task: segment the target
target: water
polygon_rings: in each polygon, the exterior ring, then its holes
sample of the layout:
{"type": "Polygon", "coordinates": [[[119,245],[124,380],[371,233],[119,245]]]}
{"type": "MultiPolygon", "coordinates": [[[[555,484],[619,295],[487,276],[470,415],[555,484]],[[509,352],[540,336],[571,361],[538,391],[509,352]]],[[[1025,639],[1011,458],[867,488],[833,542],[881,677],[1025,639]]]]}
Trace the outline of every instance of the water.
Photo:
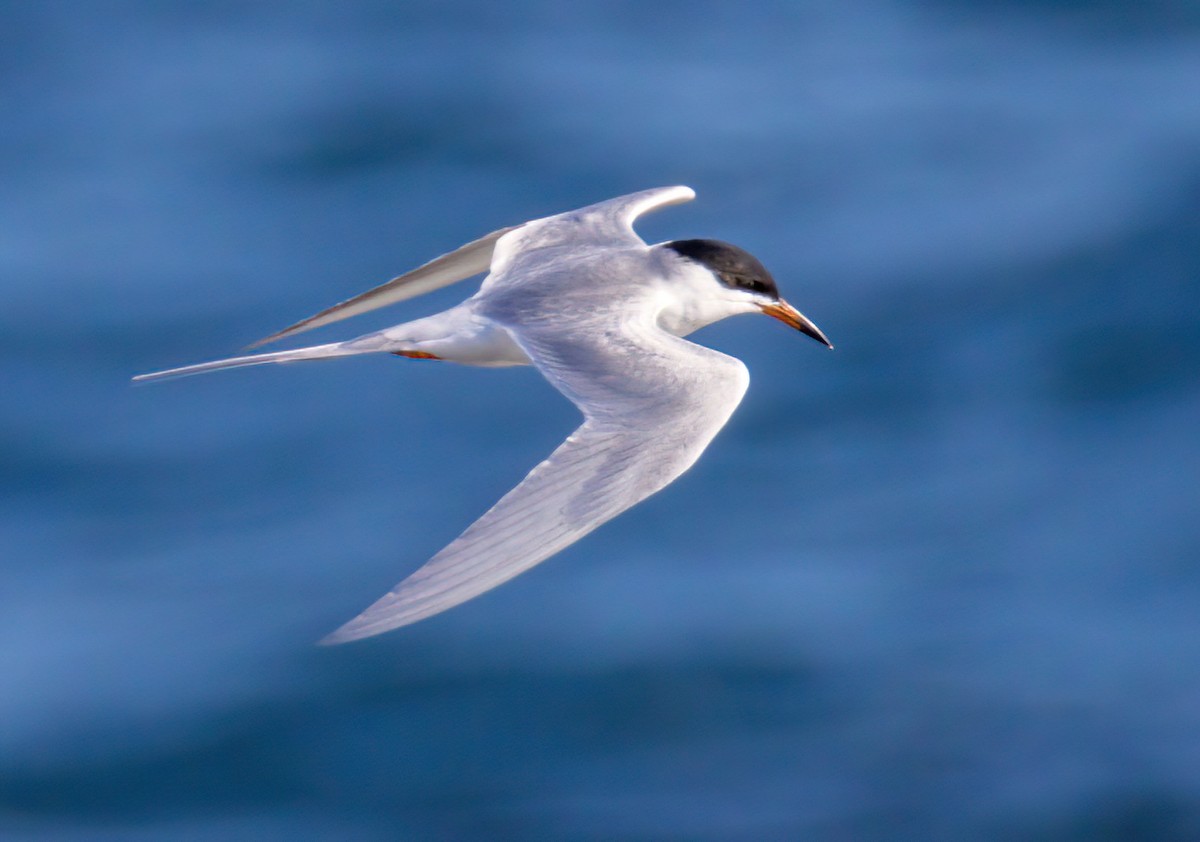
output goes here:
{"type": "MultiPolygon", "coordinates": [[[[517,838],[872,839],[1192,839],[1200,836],[1200,528],[1196,523],[1200,394],[1200,109],[1200,17],[1189,3],[779,3],[775,4],[256,4],[8,4],[1,12],[0,92],[7,114],[0,142],[1,383],[0,838],[41,840],[517,838]],[[754,380],[745,404],[702,461],[676,485],[531,573],[449,614],[363,644],[319,650],[310,643],[361,609],[455,535],[573,428],[575,411],[531,371],[480,371],[380,358],[238,372],[132,389],[130,374],[218,356],[498,226],[672,182],[696,187],[699,200],[644,220],[647,239],[716,236],[752,250],[839,347],[831,354],[763,319],[731,320],[696,338],[746,360],[754,380]]],[[[467,294],[460,287],[321,334],[330,339],[434,311],[467,294]]]]}

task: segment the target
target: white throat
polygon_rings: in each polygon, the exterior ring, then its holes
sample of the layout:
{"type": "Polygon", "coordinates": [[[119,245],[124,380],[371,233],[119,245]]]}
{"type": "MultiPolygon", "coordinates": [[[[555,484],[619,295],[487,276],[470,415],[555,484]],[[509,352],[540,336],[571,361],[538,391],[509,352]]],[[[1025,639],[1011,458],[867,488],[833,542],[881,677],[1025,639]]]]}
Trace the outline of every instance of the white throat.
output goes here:
{"type": "Polygon", "coordinates": [[[701,328],[734,315],[757,312],[761,309],[751,296],[742,291],[731,289],[721,284],[707,268],[672,258],[662,285],[657,292],[658,303],[657,322],[665,330],[677,336],[683,337],[701,328]]]}

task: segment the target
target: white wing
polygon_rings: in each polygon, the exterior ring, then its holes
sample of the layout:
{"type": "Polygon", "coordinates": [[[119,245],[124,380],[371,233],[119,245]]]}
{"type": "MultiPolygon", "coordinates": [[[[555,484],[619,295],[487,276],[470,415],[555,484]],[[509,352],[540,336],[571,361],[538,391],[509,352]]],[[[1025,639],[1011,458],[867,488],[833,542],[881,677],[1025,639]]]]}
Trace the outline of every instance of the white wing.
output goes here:
{"type": "Polygon", "coordinates": [[[575,252],[592,247],[645,245],[632,228],[637,217],[654,210],[689,201],[695,197],[694,191],[685,185],[646,190],[611,199],[579,209],[524,223],[497,243],[489,278],[484,281],[484,289],[518,257],[538,258],[534,251],[562,245],[568,246],[575,252]]]}
{"type": "Polygon", "coordinates": [[[429,617],[483,593],[539,563],[670,483],[693,464],[738,405],[748,385],[748,373],[740,361],[665,333],[655,326],[626,326],[615,332],[577,324],[567,330],[558,322],[551,331],[522,330],[516,337],[545,376],[583,411],[586,420],[557,450],[459,537],[381,599],[321,642],[340,643],[373,635],[429,617]]]}
{"type": "MultiPolygon", "coordinates": [[[[589,230],[588,237],[595,242],[619,241],[632,239],[640,242],[632,227],[637,218],[646,213],[670,206],[690,201],[695,198],[695,192],[687,186],[678,185],[650,189],[614,198],[576,210],[533,221],[537,223],[549,224],[561,221],[575,226],[582,221],[589,230]]],[[[579,229],[574,227],[571,235],[572,241],[578,241],[581,235],[579,229]]],[[[527,230],[535,228],[531,224],[527,230]]]]}
{"type": "Polygon", "coordinates": [[[250,349],[296,334],[329,324],[418,296],[465,279],[488,270],[491,263],[496,242],[515,228],[511,227],[496,231],[462,246],[454,251],[434,259],[411,271],[298,322],[250,345],[250,349]]]}
{"type": "Polygon", "coordinates": [[[498,230],[365,292],[315,314],[248,346],[252,349],[280,339],[413,298],[495,268],[516,252],[546,245],[549,240],[567,240],[583,246],[588,240],[597,243],[637,237],[632,230],[633,221],[645,212],[694,199],[694,191],[684,185],[647,190],[619,197],[580,209],[498,230]],[[510,232],[523,232],[502,240],[510,232]]]}

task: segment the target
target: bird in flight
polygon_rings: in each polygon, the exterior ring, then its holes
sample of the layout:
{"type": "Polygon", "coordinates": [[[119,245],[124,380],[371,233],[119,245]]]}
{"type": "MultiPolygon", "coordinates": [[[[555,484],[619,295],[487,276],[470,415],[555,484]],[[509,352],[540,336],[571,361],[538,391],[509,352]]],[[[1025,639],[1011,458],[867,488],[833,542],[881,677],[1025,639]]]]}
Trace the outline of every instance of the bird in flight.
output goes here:
{"type": "Polygon", "coordinates": [[[739,313],[764,313],[832,348],[815,324],[780,297],[774,278],[756,258],[736,246],[710,239],[687,239],[648,245],[633,231],[633,223],[643,213],[694,199],[693,189],[676,186],[642,191],[493,232],[394,279],[260,340],[252,348],[414,297],[487,271],[478,293],[444,312],[344,341],[291,350],[241,356],[136,376],[138,381],[177,377],[226,368],[377,353],[482,366],[532,365],[582,412],[584,422],[546,459],[457,538],[380,599],[320,642],[332,644],[365,638],[430,617],[492,589],[556,553],[675,480],[695,462],[740,403],[750,379],[741,361],[683,338],[699,328],[739,313]]]}

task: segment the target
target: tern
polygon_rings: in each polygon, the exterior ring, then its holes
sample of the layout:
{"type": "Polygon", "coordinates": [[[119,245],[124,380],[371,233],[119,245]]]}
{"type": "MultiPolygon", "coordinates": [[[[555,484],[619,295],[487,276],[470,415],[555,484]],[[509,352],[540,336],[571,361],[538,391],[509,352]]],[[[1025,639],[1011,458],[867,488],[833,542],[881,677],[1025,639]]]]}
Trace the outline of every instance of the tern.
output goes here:
{"type": "Polygon", "coordinates": [[[774,278],[756,258],[736,246],[712,239],[686,239],[648,245],[633,231],[633,221],[646,212],[692,200],[696,193],[684,185],[642,191],[496,231],[392,280],[260,340],[252,348],[408,299],[488,271],[476,295],[443,312],[341,342],[226,359],[136,376],[134,381],[161,379],[235,367],[377,353],[482,366],[532,365],[582,412],[584,421],[552,454],[452,542],[375,603],[320,642],[331,645],[376,635],[435,615],[494,588],[576,542],[602,524],[667,486],[693,465],[741,402],[750,380],[742,361],[682,338],[704,326],[742,313],[764,313],[832,348],[818,326],[780,297],[774,278]]]}

